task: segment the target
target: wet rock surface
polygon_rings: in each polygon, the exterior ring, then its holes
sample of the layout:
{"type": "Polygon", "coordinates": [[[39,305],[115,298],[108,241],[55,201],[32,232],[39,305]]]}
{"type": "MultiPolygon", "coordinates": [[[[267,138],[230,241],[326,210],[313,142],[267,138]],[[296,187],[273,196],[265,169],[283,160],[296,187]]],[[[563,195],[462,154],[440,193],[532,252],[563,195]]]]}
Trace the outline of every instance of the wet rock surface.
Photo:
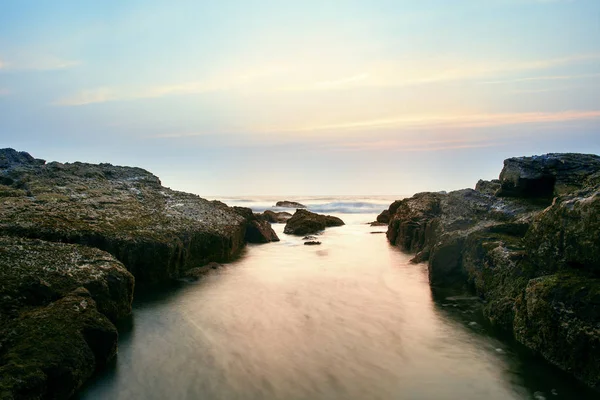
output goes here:
{"type": "Polygon", "coordinates": [[[484,302],[484,311],[487,318],[499,327],[513,333],[517,340],[541,354],[548,360],[596,388],[600,388],[600,237],[600,186],[598,180],[600,165],[598,156],[571,154],[551,154],[542,156],[507,159],[498,181],[478,181],[475,190],[468,189],[445,193],[421,193],[391,204],[387,239],[404,250],[415,253],[414,262],[428,261],[429,267],[429,281],[433,287],[470,286],[484,302]]]}
{"type": "Polygon", "coordinates": [[[46,162],[14,149],[0,149],[0,398],[69,398],[95,371],[116,355],[118,334],[113,322],[130,314],[134,282],[149,283],[182,277],[197,278],[218,264],[236,257],[246,242],[262,243],[279,240],[268,222],[255,216],[250,209],[234,209],[219,201],[209,201],[192,194],[175,191],[162,186],[158,178],[144,169],[100,164],[46,162]]]}
{"type": "Polygon", "coordinates": [[[102,367],[116,354],[118,333],[112,322],[131,314],[134,278],[119,261],[106,252],[84,246],[0,236],[0,398],[67,398],[89,378],[95,370],[102,367]]]}
{"type": "Polygon", "coordinates": [[[341,226],[345,224],[341,219],[333,216],[316,214],[303,209],[298,209],[294,215],[288,220],[284,229],[284,234],[303,235],[313,234],[323,230],[327,227],[341,226]]]}

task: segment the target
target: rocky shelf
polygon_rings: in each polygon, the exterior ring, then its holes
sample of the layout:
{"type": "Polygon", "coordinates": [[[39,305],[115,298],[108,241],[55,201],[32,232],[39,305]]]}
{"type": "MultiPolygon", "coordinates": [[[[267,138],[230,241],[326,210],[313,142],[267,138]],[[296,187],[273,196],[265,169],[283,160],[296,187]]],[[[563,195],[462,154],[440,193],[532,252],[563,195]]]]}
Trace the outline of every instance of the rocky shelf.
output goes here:
{"type": "Polygon", "coordinates": [[[248,209],[228,206],[218,201],[209,201],[192,194],[175,191],[162,186],[158,178],[144,169],[100,164],[46,162],[14,149],[0,149],[0,398],[66,398],[73,394],[96,369],[101,367],[116,354],[118,334],[112,322],[130,314],[134,283],[148,283],[184,277],[188,271],[203,271],[210,262],[226,262],[237,256],[246,242],[263,243],[279,240],[268,222],[248,209]]]}
{"type": "Polygon", "coordinates": [[[378,221],[388,223],[387,238],[392,244],[415,254],[414,262],[428,261],[429,267],[429,281],[432,286],[467,285],[485,302],[484,313],[493,324],[512,333],[516,339],[548,360],[596,389],[600,389],[600,156],[579,154],[548,154],[543,156],[513,158],[506,160],[498,181],[478,181],[476,188],[449,192],[431,192],[419,193],[410,198],[396,201],[378,217],[378,221]]]}

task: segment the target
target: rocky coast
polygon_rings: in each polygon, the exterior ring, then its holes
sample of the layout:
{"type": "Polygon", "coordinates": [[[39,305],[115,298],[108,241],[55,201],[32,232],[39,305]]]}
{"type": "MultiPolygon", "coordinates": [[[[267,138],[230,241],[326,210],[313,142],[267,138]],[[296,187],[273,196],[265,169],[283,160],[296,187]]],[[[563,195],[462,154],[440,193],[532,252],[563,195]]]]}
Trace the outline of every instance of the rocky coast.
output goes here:
{"type": "Polygon", "coordinates": [[[432,287],[465,286],[476,292],[484,304],[484,314],[496,326],[511,333],[517,340],[552,363],[595,388],[600,389],[600,156],[568,153],[506,159],[498,180],[477,182],[475,188],[448,192],[424,192],[393,203],[376,220],[388,223],[387,237],[390,243],[415,254],[413,262],[428,262],[429,283],[432,287]]]}
{"type": "Polygon", "coordinates": [[[209,201],[192,194],[175,191],[161,185],[160,179],[144,169],[100,164],[46,162],[14,149],[0,149],[0,399],[39,398],[68,398],[97,370],[116,354],[118,334],[113,322],[130,314],[134,285],[181,278],[189,271],[213,262],[226,262],[236,257],[247,242],[262,243],[279,240],[267,221],[254,215],[250,209],[231,207],[217,201],[209,201]]]}

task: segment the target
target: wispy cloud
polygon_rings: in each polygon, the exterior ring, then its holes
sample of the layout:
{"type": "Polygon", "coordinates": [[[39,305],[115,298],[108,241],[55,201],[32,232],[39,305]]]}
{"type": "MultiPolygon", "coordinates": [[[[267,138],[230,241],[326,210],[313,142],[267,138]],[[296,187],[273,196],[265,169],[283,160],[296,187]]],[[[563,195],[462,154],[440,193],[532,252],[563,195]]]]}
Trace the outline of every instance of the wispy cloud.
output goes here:
{"type": "Polygon", "coordinates": [[[357,130],[361,131],[383,129],[424,129],[440,127],[449,128],[475,128],[501,126],[540,123],[553,123],[580,120],[600,119],[600,110],[593,111],[570,111],[550,113],[551,112],[478,114],[456,115],[423,115],[396,117],[353,121],[312,126],[271,128],[259,130],[263,132],[296,133],[307,132],[334,132],[340,134],[346,131],[357,130]]]}
{"type": "Polygon", "coordinates": [[[0,96],[6,96],[10,94],[10,91],[9,90],[4,88],[0,88],[0,96]]]}
{"type": "MultiPolygon", "coordinates": [[[[84,90],[56,100],[51,104],[63,106],[77,106],[116,101],[127,101],[176,95],[195,94],[223,91],[245,91],[253,93],[307,92],[332,91],[352,88],[375,87],[399,87],[415,86],[457,81],[476,81],[485,80],[485,83],[498,83],[508,79],[500,79],[517,73],[546,70],[554,67],[593,60],[600,60],[600,54],[581,54],[542,60],[518,61],[477,62],[470,60],[429,60],[419,59],[413,60],[376,62],[360,66],[360,73],[347,74],[347,66],[339,65],[315,65],[289,62],[278,65],[268,65],[256,67],[251,71],[230,71],[220,75],[194,81],[137,87],[129,86],[109,86],[84,90]],[[330,78],[315,80],[317,76],[326,76],[330,78]]],[[[567,76],[512,78],[518,81],[520,79],[568,79],[567,76]]],[[[60,64],[55,65],[72,65],[68,63],[60,64]]]]}
{"type": "Polygon", "coordinates": [[[552,81],[573,80],[593,78],[600,77],[600,73],[594,73],[590,74],[568,75],[541,76],[535,77],[515,78],[517,79],[509,79],[490,81],[485,81],[479,83],[483,84],[493,84],[516,83],[522,82],[545,81],[552,81]]]}
{"type": "Polygon", "coordinates": [[[66,59],[52,55],[42,54],[19,54],[11,58],[7,58],[0,60],[0,69],[15,71],[47,71],[68,69],[76,67],[82,64],[82,62],[77,60],[66,59]]]}

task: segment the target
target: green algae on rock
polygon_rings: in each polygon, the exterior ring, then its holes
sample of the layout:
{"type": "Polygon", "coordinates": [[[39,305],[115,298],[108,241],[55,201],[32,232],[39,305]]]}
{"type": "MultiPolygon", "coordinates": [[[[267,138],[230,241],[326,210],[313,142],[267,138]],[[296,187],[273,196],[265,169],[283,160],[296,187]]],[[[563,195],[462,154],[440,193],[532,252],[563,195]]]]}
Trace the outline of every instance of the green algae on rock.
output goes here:
{"type": "Polygon", "coordinates": [[[11,149],[0,150],[0,182],[0,192],[7,193],[0,208],[0,234],[87,245],[107,251],[120,260],[139,282],[153,282],[182,276],[187,269],[201,266],[212,261],[225,262],[236,256],[244,245],[247,224],[244,218],[225,205],[203,199],[196,195],[176,191],[163,187],[157,177],[140,168],[113,166],[109,164],[61,163],[47,163],[11,149]]]}
{"type": "Polygon", "coordinates": [[[88,379],[96,369],[101,367],[116,354],[118,334],[112,322],[130,314],[134,282],[134,278],[119,261],[106,252],[85,246],[0,236],[0,398],[67,398],[88,379]]]}

